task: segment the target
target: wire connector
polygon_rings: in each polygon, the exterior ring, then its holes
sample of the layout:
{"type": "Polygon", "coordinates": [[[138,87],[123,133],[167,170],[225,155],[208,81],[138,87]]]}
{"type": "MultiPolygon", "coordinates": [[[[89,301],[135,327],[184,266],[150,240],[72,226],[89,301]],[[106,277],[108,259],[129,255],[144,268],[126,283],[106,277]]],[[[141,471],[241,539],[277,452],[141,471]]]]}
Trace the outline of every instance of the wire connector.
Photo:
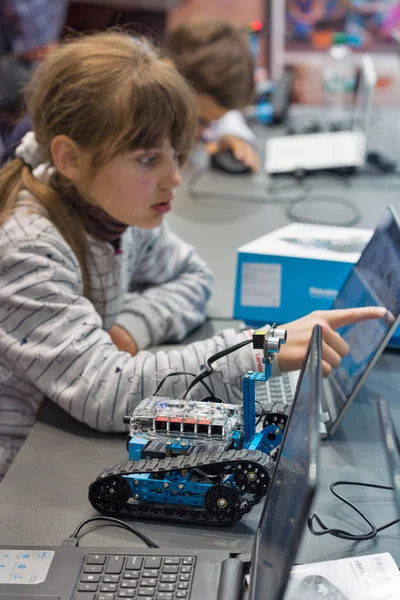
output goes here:
{"type": "Polygon", "coordinates": [[[75,547],[79,546],[77,537],[71,536],[69,537],[64,539],[61,544],[62,547],[75,547]]]}

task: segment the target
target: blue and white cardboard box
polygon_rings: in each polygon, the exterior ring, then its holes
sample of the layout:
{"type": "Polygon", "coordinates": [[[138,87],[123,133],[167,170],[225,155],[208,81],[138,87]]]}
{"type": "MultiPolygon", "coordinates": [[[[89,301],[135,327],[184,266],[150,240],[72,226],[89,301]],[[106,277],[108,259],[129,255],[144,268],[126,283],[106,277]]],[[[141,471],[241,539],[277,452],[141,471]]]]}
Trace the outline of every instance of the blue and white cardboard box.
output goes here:
{"type": "MultiPolygon", "coordinates": [[[[315,310],[330,310],[338,292],[372,235],[372,230],[355,228],[322,226],[294,223],[267,234],[238,248],[234,309],[234,317],[245,321],[248,325],[259,326],[269,323],[283,324],[301,317],[315,310]]],[[[390,347],[400,348],[400,325],[389,342],[390,347]]]]}
{"type": "Polygon", "coordinates": [[[354,228],[322,226],[295,223],[274,231],[238,248],[234,314],[235,318],[243,319],[246,323],[263,325],[268,322],[285,323],[303,316],[314,310],[330,309],[338,292],[360,254],[372,235],[372,230],[354,228]]]}

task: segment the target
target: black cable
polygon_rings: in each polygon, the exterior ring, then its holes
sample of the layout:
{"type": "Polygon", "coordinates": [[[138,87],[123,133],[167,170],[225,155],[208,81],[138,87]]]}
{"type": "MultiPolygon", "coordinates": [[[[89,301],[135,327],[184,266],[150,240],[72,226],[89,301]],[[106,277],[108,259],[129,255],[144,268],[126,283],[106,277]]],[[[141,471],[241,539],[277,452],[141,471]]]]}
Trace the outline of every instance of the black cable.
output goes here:
{"type": "Polygon", "coordinates": [[[340,221],[329,220],[329,225],[347,227],[353,227],[361,221],[361,213],[357,207],[344,198],[322,194],[315,198],[304,196],[289,202],[289,205],[285,209],[285,215],[290,221],[320,225],[328,225],[327,221],[323,219],[317,219],[313,217],[296,216],[296,209],[299,205],[304,206],[318,202],[318,205],[329,203],[330,205],[335,204],[349,209],[353,214],[349,219],[340,221]]]}
{"type": "Polygon", "coordinates": [[[213,371],[211,364],[223,357],[249,344],[253,343],[253,338],[249,339],[227,348],[213,355],[207,360],[207,364],[208,368],[199,373],[195,378],[189,385],[186,391],[182,397],[182,401],[186,398],[190,390],[198,383],[202,381],[206,378],[210,376],[213,371]]]}
{"type": "Polygon", "coordinates": [[[261,412],[258,416],[256,413],[257,420],[256,421],[256,426],[258,426],[262,419],[264,415],[264,408],[261,402],[257,400],[255,400],[255,404],[259,405],[261,408],[261,412]]]}
{"type": "Polygon", "coordinates": [[[158,548],[160,547],[156,544],[145,535],[131,525],[121,520],[112,517],[100,516],[95,516],[86,519],[80,523],[70,537],[63,540],[61,546],[78,546],[79,544],[78,534],[84,526],[91,522],[102,521],[110,523],[114,525],[125,529],[129,531],[141,539],[148,547],[153,548],[158,548]]]}
{"type": "MultiPolygon", "coordinates": [[[[203,167],[196,171],[189,180],[188,187],[188,192],[191,197],[197,199],[206,197],[222,197],[232,200],[261,203],[267,205],[289,205],[285,209],[285,213],[287,218],[292,221],[335,226],[354,226],[361,220],[361,213],[353,203],[343,197],[331,195],[321,194],[310,186],[305,184],[304,180],[300,181],[297,179],[278,187],[274,186],[267,187],[267,191],[278,195],[272,196],[267,194],[262,196],[232,193],[220,193],[213,190],[201,192],[195,189],[195,185],[210,169],[203,167]],[[348,209],[353,215],[347,220],[336,221],[319,219],[315,219],[311,217],[300,217],[295,213],[294,208],[300,204],[305,203],[309,204],[314,203],[318,204],[327,202],[331,205],[337,204],[348,209]],[[288,188],[297,190],[302,189],[301,193],[294,197],[283,197],[279,195],[280,191],[288,188]],[[311,193],[316,193],[315,197],[310,197],[311,193]]],[[[346,181],[350,176],[345,177],[339,174],[334,173],[334,176],[339,177],[342,181],[346,181]]]]}
{"type": "MultiPolygon", "coordinates": [[[[176,372],[172,372],[166,375],[158,385],[154,393],[153,392],[153,396],[156,396],[167,378],[177,375],[189,375],[195,378],[196,376],[195,374],[188,372],[182,371],[178,371],[176,372]]],[[[202,382],[203,385],[206,389],[209,394],[214,398],[216,398],[216,397],[209,386],[204,382],[202,382]]]]}
{"type": "Polygon", "coordinates": [[[331,484],[330,489],[333,495],[342,501],[358,514],[370,527],[370,531],[363,534],[354,534],[344,530],[336,528],[328,528],[315,513],[311,513],[308,518],[308,526],[311,533],[316,536],[331,535],[338,538],[353,541],[362,541],[372,539],[380,532],[400,522],[399,518],[377,528],[374,523],[366,516],[364,512],[353,503],[337,492],[335,488],[340,485],[364,487],[376,489],[393,490],[393,487],[367,483],[364,482],[338,481],[331,484]],[[317,531],[314,527],[314,519],[321,529],[317,531]]]}

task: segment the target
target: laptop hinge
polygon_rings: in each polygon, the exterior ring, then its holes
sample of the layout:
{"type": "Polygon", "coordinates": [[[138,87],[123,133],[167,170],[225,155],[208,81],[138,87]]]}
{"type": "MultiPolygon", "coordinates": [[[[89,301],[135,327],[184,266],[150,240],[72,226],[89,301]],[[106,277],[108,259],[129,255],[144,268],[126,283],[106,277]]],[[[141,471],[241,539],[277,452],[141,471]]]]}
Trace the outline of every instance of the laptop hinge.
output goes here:
{"type": "Polygon", "coordinates": [[[221,571],[217,597],[217,600],[242,600],[244,587],[245,566],[240,557],[236,558],[230,558],[223,561],[221,571]]]}

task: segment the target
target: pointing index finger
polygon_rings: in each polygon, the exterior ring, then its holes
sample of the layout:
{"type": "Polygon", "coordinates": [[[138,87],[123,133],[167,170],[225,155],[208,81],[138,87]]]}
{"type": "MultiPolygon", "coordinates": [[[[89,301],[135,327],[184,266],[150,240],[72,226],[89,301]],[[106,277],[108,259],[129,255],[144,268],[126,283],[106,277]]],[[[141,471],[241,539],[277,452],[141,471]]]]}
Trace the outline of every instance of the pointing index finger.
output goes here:
{"type": "Polygon", "coordinates": [[[387,314],[387,309],[382,306],[377,306],[375,307],[372,306],[368,307],[362,307],[346,309],[336,309],[331,311],[327,318],[328,323],[333,329],[370,319],[377,319],[382,318],[387,314]]]}

